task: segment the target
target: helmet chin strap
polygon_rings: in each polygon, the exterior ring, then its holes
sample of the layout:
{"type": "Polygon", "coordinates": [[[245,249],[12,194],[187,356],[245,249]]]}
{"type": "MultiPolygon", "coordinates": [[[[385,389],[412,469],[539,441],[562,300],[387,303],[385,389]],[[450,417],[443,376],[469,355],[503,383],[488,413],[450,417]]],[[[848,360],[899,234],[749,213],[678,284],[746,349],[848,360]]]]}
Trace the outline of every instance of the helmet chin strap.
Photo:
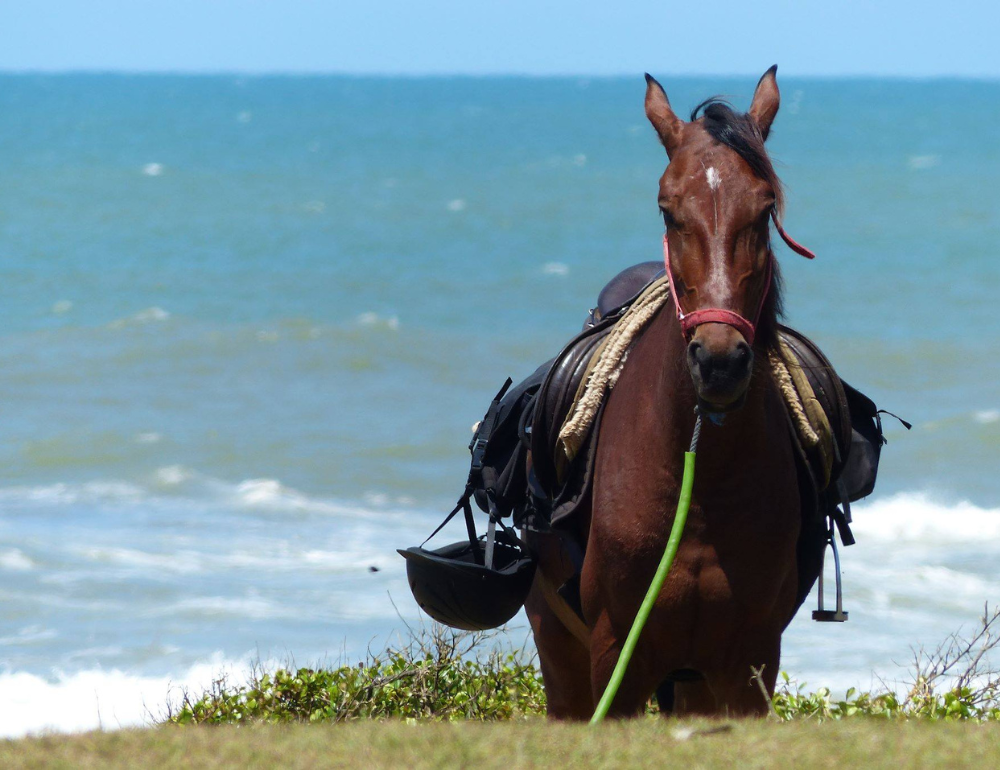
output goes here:
{"type": "MultiPolygon", "coordinates": [[[[706,308],[684,313],[680,303],[680,298],[676,290],[670,261],[668,236],[665,230],[663,238],[663,248],[665,269],[682,331],[685,337],[690,338],[697,326],[706,323],[721,323],[731,326],[741,333],[749,345],[753,345],[756,327],[771,285],[773,253],[768,253],[764,290],[752,321],[734,311],[721,308],[706,308]]],[[[780,236],[791,249],[805,258],[815,259],[814,253],[791,238],[782,227],[773,208],[770,215],[780,236]]]]}

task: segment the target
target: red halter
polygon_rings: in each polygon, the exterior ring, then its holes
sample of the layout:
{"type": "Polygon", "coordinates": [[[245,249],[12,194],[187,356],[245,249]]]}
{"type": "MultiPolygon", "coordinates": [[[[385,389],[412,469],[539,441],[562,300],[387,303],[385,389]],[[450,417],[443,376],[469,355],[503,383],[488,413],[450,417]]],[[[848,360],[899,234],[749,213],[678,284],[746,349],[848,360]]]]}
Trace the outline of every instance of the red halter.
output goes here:
{"type": "MultiPolygon", "coordinates": [[[[689,338],[697,326],[706,323],[722,323],[732,326],[742,334],[749,345],[753,345],[756,327],[771,285],[773,253],[768,252],[765,287],[752,322],[735,311],[718,308],[701,309],[686,313],[682,310],[679,296],[676,291],[670,262],[667,232],[663,237],[664,260],[666,272],[683,334],[689,338]]],[[[778,233],[789,247],[798,254],[809,259],[815,258],[815,254],[795,241],[785,232],[772,208],[771,216],[778,233]]]]}

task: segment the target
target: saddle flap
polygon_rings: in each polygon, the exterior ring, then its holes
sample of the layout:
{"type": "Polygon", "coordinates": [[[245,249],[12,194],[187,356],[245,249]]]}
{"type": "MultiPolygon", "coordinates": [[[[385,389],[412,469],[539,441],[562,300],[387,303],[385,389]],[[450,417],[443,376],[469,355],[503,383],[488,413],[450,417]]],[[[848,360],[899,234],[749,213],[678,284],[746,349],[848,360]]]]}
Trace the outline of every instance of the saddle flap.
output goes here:
{"type": "Polygon", "coordinates": [[[600,320],[596,326],[584,330],[567,345],[557,357],[539,391],[532,423],[531,446],[533,469],[539,484],[550,498],[555,498],[566,480],[567,468],[558,447],[560,429],[576,398],[578,392],[585,379],[591,359],[613,326],[614,316],[600,320]]]}
{"type": "Polygon", "coordinates": [[[834,444],[834,454],[828,476],[829,481],[835,481],[840,475],[849,457],[852,441],[851,412],[845,391],[840,379],[830,362],[814,342],[796,330],[780,325],[779,334],[782,341],[793,354],[798,364],[798,370],[806,379],[829,424],[834,444]]]}

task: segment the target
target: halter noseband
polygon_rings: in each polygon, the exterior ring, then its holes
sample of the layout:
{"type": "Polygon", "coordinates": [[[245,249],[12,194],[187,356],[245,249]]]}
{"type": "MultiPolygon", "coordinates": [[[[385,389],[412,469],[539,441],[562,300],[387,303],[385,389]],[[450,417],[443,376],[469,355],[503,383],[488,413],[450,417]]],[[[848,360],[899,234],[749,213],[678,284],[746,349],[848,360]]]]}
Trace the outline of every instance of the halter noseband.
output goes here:
{"type": "MultiPolygon", "coordinates": [[[[668,238],[664,231],[663,242],[664,259],[666,272],[682,332],[686,338],[690,338],[697,326],[706,323],[722,323],[733,327],[741,333],[749,345],[754,345],[756,327],[771,285],[773,254],[769,249],[767,260],[765,287],[752,322],[736,312],[720,308],[705,308],[686,313],[682,310],[679,296],[676,291],[670,262],[668,238]]],[[[791,249],[805,258],[815,259],[814,253],[791,238],[783,229],[773,208],[770,214],[778,233],[791,249]]]]}

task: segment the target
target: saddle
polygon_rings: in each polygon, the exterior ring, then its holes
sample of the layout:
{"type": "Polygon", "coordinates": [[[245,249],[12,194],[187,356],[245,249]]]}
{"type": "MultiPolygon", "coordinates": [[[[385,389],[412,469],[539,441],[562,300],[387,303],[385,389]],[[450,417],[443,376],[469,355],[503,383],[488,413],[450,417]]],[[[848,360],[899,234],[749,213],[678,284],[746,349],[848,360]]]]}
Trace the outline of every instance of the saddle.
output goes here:
{"type": "MultiPolygon", "coordinates": [[[[789,410],[794,435],[808,469],[809,480],[819,495],[832,486],[839,486],[837,497],[849,502],[869,494],[873,487],[871,453],[863,450],[872,442],[877,449],[883,442],[877,408],[871,400],[842,381],[825,355],[808,337],[787,326],[780,326],[781,357],[771,363],[785,376],[778,379],[789,410]],[[851,464],[854,446],[858,447],[856,461],[851,464]],[[857,415],[857,429],[852,423],[852,415],[857,415]]],[[[548,501],[548,522],[554,526],[588,500],[594,446],[599,431],[600,414],[582,447],[569,463],[559,443],[559,433],[580,394],[607,335],[636,299],[664,273],[662,262],[645,262],[622,271],[600,293],[596,307],[590,311],[582,332],[572,339],[549,365],[548,371],[536,394],[530,437],[534,477],[533,492],[539,492],[543,508],[548,501]]]]}
{"type": "MultiPolygon", "coordinates": [[[[571,459],[559,445],[560,430],[580,395],[605,340],[625,312],[650,284],[665,273],[661,262],[646,262],[628,268],[615,277],[600,293],[596,306],[590,310],[582,331],[570,341],[553,361],[539,389],[535,403],[529,443],[532,461],[531,485],[533,518],[529,525],[554,524],[571,517],[581,506],[588,503],[591,490],[594,453],[597,431],[593,429],[571,459]]],[[[603,409],[602,402],[593,424],[598,427],[603,409]]]]}
{"type": "MultiPolygon", "coordinates": [[[[561,430],[584,391],[593,368],[614,328],[665,275],[662,261],[639,263],[617,274],[599,294],[596,306],[590,310],[582,330],[554,357],[513,389],[509,380],[494,401],[470,443],[473,459],[467,495],[474,495],[479,507],[493,518],[511,515],[516,526],[536,531],[561,533],[580,561],[586,544],[577,513],[588,508],[592,494],[594,461],[604,401],[598,405],[586,436],[570,457],[560,443],[561,430]]],[[[786,404],[789,427],[795,449],[803,521],[797,552],[799,567],[799,606],[822,571],[823,556],[835,525],[845,546],[852,544],[850,503],[870,494],[874,487],[883,438],[880,411],[870,399],[841,380],[819,347],[804,335],[786,326],[779,326],[780,353],[770,361],[786,404]]]]}

